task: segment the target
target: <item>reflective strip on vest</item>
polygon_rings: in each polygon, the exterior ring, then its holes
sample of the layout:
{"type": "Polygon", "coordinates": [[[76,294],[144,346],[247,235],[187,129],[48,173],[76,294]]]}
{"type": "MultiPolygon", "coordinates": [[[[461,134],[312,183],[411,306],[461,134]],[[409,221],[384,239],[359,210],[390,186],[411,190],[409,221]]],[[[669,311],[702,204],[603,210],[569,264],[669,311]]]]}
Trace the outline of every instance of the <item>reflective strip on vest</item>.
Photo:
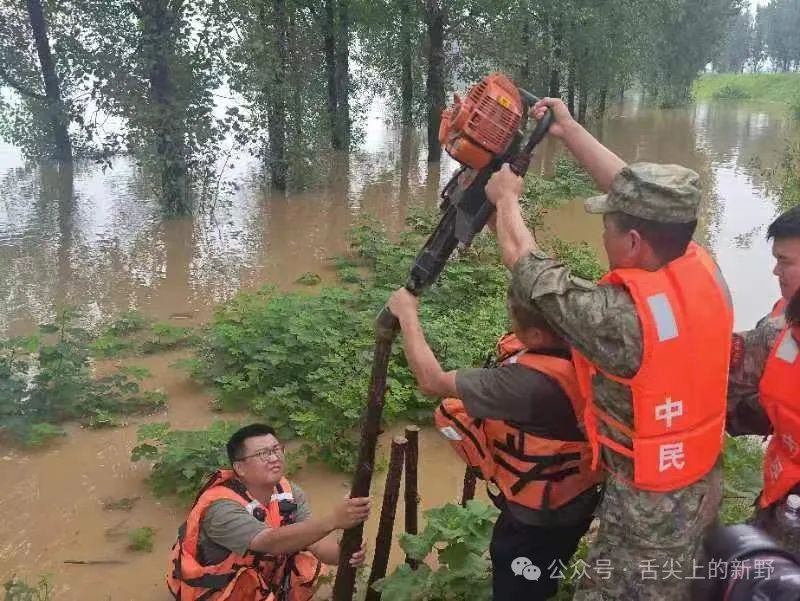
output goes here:
{"type": "Polygon", "coordinates": [[[647,298],[647,302],[653,317],[657,330],[659,342],[662,342],[679,337],[676,319],[666,293],[658,293],[647,298]]]}
{"type": "Polygon", "coordinates": [[[290,501],[293,500],[293,496],[291,492],[283,492],[279,493],[274,493],[271,497],[271,501],[282,501],[286,500],[290,501]]]}
{"type": "Polygon", "coordinates": [[[776,358],[780,359],[790,364],[793,364],[797,358],[800,350],[791,332],[789,330],[784,336],[775,354],[776,358]]]}

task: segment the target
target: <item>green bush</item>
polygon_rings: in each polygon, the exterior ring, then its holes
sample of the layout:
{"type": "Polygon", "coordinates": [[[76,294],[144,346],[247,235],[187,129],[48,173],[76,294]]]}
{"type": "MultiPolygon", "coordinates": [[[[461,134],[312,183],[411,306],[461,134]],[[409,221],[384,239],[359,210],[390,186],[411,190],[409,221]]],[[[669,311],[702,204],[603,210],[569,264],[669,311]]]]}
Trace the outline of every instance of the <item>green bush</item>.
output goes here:
{"type": "Polygon", "coordinates": [[[79,315],[73,310],[62,310],[54,323],[42,325],[38,336],[23,338],[0,339],[0,431],[24,445],[38,446],[64,433],[55,425],[70,420],[82,420],[86,426],[111,426],[117,417],[123,415],[151,413],[164,405],[164,396],[156,392],[141,392],[138,382],[149,374],[143,368],[125,367],[100,378],[93,377],[91,362],[91,333],[75,325],[79,315]]]}
{"type": "Polygon", "coordinates": [[[152,552],[154,545],[153,538],[156,530],[146,526],[133,529],[128,532],[128,549],[133,551],[152,552]]]}
{"type": "Polygon", "coordinates": [[[722,98],[788,104],[794,100],[800,87],[800,73],[724,73],[722,74],[704,74],[695,81],[693,87],[693,94],[696,99],[722,98]]]}
{"type": "MultiPolygon", "coordinates": [[[[270,286],[255,292],[243,292],[218,309],[201,340],[193,370],[194,377],[219,389],[218,410],[248,410],[277,428],[282,438],[302,437],[307,455],[348,471],[354,467],[360,425],[372,364],[374,318],[393,290],[405,281],[414,257],[440,217],[432,211],[411,210],[407,220],[409,229],[393,241],[378,222],[366,219],[350,231],[351,255],[335,260],[342,282],[337,286],[325,286],[313,294],[280,292],[270,286]]],[[[510,276],[502,265],[493,237],[480,234],[469,248],[452,258],[438,281],[420,300],[421,319],[429,343],[446,370],[480,364],[501,334],[508,330],[504,297],[510,276]]],[[[430,420],[433,401],[419,394],[398,342],[390,360],[384,417],[388,423],[401,418],[422,422],[430,420]]],[[[525,199],[525,212],[533,222],[543,205],[593,192],[588,176],[572,162],[561,160],[550,178],[530,177],[525,199]]],[[[602,271],[588,246],[556,242],[552,248],[557,255],[584,277],[596,278],[602,271]]]]}
{"type": "Polygon", "coordinates": [[[379,580],[373,585],[384,601],[491,600],[491,565],[488,552],[492,531],[498,512],[494,506],[483,504],[474,500],[468,502],[466,507],[454,504],[448,504],[425,512],[426,526],[419,535],[401,534],[400,545],[409,557],[421,561],[435,551],[440,568],[435,571],[422,562],[415,571],[406,564],[402,564],[386,578],[379,580]]]}
{"type": "Polygon", "coordinates": [[[54,593],[48,576],[40,576],[36,584],[32,586],[25,581],[12,576],[9,580],[4,583],[3,587],[5,591],[4,601],[51,601],[54,597],[54,593]]]}
{"type": "Polygon", "coordinates": [[[734,84],[726,84],[721,87],[712,93],[712,98],[716,100],[741,100],[750,98],[749,93],[740,87],[734,84]]]}
{"type": "Polygon", "coordinates": [[[215,421],[205,430],[195,431],[171,430],[168,423],[146,424],[139,426],[137,434],[138,444],[132,449],[131,461],[150,460],[154,462],[154,466],[148,478],[148,483],[157,496],[173,494],[185,501],[192,500],[208,476],[221,467],[227,465],[226,444],[232,433],[241,426],[234,422],[215,421]]]}

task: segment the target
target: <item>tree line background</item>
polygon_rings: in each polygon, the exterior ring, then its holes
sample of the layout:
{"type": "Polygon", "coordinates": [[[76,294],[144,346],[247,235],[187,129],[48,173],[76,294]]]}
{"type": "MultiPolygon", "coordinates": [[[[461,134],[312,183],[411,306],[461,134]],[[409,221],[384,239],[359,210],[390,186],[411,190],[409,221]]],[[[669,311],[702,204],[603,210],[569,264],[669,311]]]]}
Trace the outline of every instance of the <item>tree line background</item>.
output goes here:
{"type": "Polygon", "coordinates": [[[753,13],[745,0],[219,0],[6,0],[0,8],[0,103],[0,137],[21,148],[28,159],[68,162],[81,155],[108,163],[116,153],[132,153],[152,175],[153,188],[167,214],[191,213],[198,195],[218,178],[218,164],[234,147],[252,152],[262,160],[268,179],[276,189],[303,186],[316,158],[334,151],[347,151],[359,141],[368,98],[377,93],[387,100],[386,114],[399,124],[427,129],[428,161],[439,160],[438,129],[448,90],[470,83],[491,70],[502,70],[535,93],[562,96],[579,119],[601,114],[630,87],[638,86],[649,101],[671,107],[689,100],[692,82],[709,61],[723,71],[800,69],[800,0],[773,0],[753,13]]]}

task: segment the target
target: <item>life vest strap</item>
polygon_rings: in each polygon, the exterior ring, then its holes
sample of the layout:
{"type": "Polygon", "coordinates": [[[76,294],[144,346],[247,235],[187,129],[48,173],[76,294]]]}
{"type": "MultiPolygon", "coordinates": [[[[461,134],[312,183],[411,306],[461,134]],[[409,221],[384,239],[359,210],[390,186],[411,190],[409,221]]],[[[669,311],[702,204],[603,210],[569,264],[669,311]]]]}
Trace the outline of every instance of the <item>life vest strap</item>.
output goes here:
{"type": "Polygon", "coordinates": [[[525,486],[530,483],[536,481],[561,481],[571,475],[579,473],[579,467],[575,466],[549,473],[542,472],[547,466],[540,464],[533,466],[530,470],[524,471],[518,469],[508,463],[500,455],[495,455],[494,458],[497,464],[504,469],[517,476],[517,481],[511,486],[510,490],[514,495],[518,495],[525,486]]]}
{"type": "Polygon", "coordinates": [[[486,456],[482,446],[476,438],[472,431],[464,425],[445,409],[443,402],[438,408],[442,415],[451,422],[465,435],[469,438],[478,452],[482,459],[486,456]]]}
{"type": "Polygon", "coordinates": [[[528,462],[534,462],[544,467],[554,467],[572,461],[576,461],[580,459],[582,455],[578,452],[560,453],[545,455],[531,455],[523,453],[523,446],[521,440],[519,445],[515,443],[513,435],[508,434],[505,443],[496,441],[494,443],[495,448],[508,454],[517,459],[528,462]]]}

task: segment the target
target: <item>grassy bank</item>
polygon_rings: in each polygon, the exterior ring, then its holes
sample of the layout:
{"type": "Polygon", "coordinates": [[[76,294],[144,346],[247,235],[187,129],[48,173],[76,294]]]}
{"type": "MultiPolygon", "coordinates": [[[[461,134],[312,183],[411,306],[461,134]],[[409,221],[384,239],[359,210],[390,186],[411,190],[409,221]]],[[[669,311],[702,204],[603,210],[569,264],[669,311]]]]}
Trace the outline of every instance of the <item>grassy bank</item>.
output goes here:
{"type": "Polygon", "coordinates": [[[695,81],[693,88],[693,94],[696,99],[704,100],[713,99],[746,100],[781,103],[792,106],[800,102],[800,73],[724,73],[722,74],[704,74],[695,81]]]}

